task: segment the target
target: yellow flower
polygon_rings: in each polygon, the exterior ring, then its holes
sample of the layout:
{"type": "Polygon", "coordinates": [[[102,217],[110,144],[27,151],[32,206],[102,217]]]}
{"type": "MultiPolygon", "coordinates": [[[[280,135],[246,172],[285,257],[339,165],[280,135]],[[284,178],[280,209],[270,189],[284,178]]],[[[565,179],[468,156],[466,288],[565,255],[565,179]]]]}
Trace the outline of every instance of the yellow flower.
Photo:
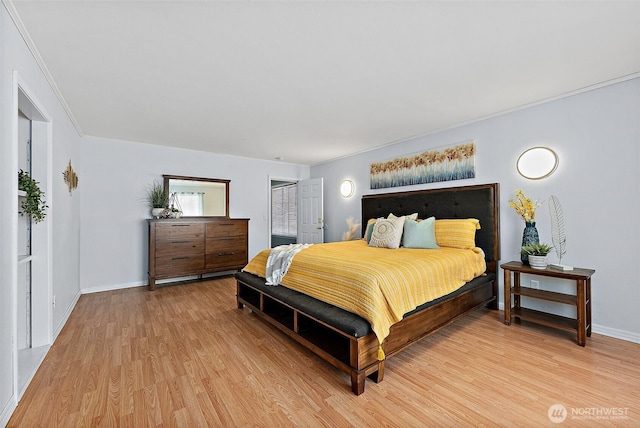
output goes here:
{"type": "Polygon", "coordinates": [[[515,189],[515,200],[510,198],[509,204],[516,212],[526,222],[535,222],[535,212],[536,208],[540,206],[537,200],[535,203],[530,199],[525,196],[523,191],[515,189]]]}

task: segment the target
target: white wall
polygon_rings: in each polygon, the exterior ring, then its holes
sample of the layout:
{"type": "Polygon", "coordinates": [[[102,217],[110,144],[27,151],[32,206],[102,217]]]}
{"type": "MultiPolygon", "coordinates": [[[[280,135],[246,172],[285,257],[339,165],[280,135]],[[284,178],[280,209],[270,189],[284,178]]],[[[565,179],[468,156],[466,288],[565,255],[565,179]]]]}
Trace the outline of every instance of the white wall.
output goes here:
{"type": "MultiPolygon", "coordinates": [[[[523,223],[507,205],[514,189],[521,189],[534,198],[546,199],[552,193],[559,197],[564,209],[568,236],[566,263],[597,269],[593,279],[593,331],[640,342],[640,315],[635,308],[640,292],[630,269],[637,261],[640,233],[635,224],[637,202],[640,198],[639,166],[640,162],[640,78],[525,109],[310,168],[305,166],[204,153],[128,142],[78,136],[4,7],[0,7],[0,201],[0,352],[0,425],[5,423],[17,403],[13,388],[12,337],[15,333],[16,223],[17,154],[13,146],[12,71],[17,70],[45,107],[52,121],[51,192],[47,196],[52,233],[52,287],[57,303],[53,311],[54,336],[62,327],[82,290],[89,291],[146,284],[147,256],[146,220],[149,216],[143,201],[146,187],[163,174],[226,178],[231,180],[230,216],[250,218],[250,257],[268,246],[268,178],[283,179],[325,178],[326,240],[339,240],[346,227],[346,217],[360,218],[360,195],[374,192],[368,189],[369,163],[475,138],[477,145],[477,179],[395,189],[406,190],[491,182],[501,182],[501,237],[503,261],[517,259],[523,223]],[[551,178],[537,182],[525,180],[515,173],[515,159],[526,148],[539,144],[549,145],[560,154],[560,167],[551,178]],[[61,177],[70,159],[79,176],[79,187],[70,195],[61,177]],[[348,201],[339,196],[338,187],[342,178],[351,178],[356,184],[356,194],[348,201]]],[[[538,213],[538,227],[543,241],[549,241],[549,220],[545,204],[538,213]]],[[[542,286],[567,286],[540,282],[542,286]]]]}
{"type": "Polygon", "coordinates": [[[12,79],[14,70],[18,72],[21,79],[30,89],[49,116],[53,138],[50,159],[51,176],[37,179],[50,190],[45,197],[50,208],[48,216],[44,223],[39,223],[36,227],[49,227],[52,231],[51,247],[52,261],[51,281],[53,294],[57,300],[52,315],[54,337],[58,333],[79,296],[79,226],[81,186],[71,197],[61,176],[70,159],[76,169],[81,167],[79,147],[80,138],[26,45],[3,4],[0,8],[0,201],[0,273],[0,364],[0,426],[4,424],[17,403],[13,388],[12,337],[15,331],[15,296],[14,289],[17,276],[16,249],[17,203],[16,194],[17,186],[18,156],[13,138],[15,114],[12,103],[14,85],[12,79]]]}
{"type": "Polygon", "coordinates": [[[82,144],[83,170],[80,176],[85,185],[82,203],[81,270],[81,281],[83,292],[89,292],[147,284],[148,250],[147,221],[150,217],[149,210],[144,201],[147,187],[155,180],[161,181],[164,174],[230,179],[230,216],[236,218],[249,218],[249,257],[269,246],[268,227],[268,216],[269,176],[302,179],[308,178],[310,168],[306,166],[231,156],[138,143],[90,137],[85,137],[82,144]]]}
{"type": "MultiPolygon", "coordinates": [[[[407,141],[335,161],[312,167],[311,177],[325,177],[326,238],[330,241],[339,240],[346,229],[346,218],[350,216],[360,220],[360,195],[365,194],[497,182],[501,185],[501,237],[502,261],[517,260],[524,223],[507,204],[515,189],[522,189],[528,197],[544,201],[552,194],[559,198],[564,211],[568,244],[563,263],[597,270],[592,281],[594,331],[640,343],[640,314],[636,307],[640,294],[632,267],[638,262],[640,230],[637,226],[637,205],[640,198],[640,78],[630,80],[407,141]],[[474,138],[477,150],[475,179],[372,191],[369,187],[369,163],[464,141],[474,138]],[[538,181],[529,181],[518,175],[515,166],[516,159],[525,149],[536,145],[546,145],[554,149],[560,157],[559,169],[549,178],[538,181]],[[339,182],[350,177],[356,184],[356,195],[347,200],[339,196],[339,182]]],[[[544,202],[537,212],[537,225],[542,242],[551,242],[548,206],[544,202]]],[[[541,287],[557,287],[568,292],[572,285],[565,282],[555,283],[541,278],[541,287]]],[[[566,308],[559,308],[549,309],[561,314],[566,308]]]]}

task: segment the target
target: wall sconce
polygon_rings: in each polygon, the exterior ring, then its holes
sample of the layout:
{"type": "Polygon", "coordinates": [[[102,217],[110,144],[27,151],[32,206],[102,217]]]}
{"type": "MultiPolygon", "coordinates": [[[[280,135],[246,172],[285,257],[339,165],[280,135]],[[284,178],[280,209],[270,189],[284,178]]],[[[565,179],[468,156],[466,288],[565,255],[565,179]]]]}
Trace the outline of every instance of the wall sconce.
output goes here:
{"type": "Polygon", "coordinates": [[[519,174],[528,179],[535,180],[545,178],[551,175],[557,168],[559,161],[557,154],[551,149],[546,147],[539,146],[528,149],[521,154],[518,159],[516,164],[519,174]]]}
{"type": "Polygon", "coordinates": [[[352,196],[354,193],[355,187],[354,182],[348,179],[346,179],[341,182],[340,187],[340,193],[344,198],[348,198],[352,196]]]}

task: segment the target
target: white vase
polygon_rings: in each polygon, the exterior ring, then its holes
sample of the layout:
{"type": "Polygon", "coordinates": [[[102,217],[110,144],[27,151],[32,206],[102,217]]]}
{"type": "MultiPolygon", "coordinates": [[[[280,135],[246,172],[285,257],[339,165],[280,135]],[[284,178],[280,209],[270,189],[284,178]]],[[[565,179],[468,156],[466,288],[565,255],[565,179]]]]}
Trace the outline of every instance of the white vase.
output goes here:
{"type": "Polygon", "coordinates": [[[547,256],[541,256],[529,255],[528,257],[528,261],[532,269],[546,269],[547,265],[547,256]]]}
{"type": "Polygon", "coordinates": [[[164,210],[164,208],[152,208],[151,212],[153,217],[155,218],[159,218],[162,214],[164,210]]]}

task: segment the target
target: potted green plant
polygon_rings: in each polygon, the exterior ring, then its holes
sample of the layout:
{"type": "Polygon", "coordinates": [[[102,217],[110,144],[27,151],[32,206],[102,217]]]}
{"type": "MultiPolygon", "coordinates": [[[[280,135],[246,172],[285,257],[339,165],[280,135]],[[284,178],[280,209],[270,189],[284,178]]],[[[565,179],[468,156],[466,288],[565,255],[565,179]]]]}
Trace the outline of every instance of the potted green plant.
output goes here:
{"type": "Polygon", "coordinates": [[[534,243],[521,247],[521,255],[526,256],[528,260],[531,267],[535,269],[545,269],[547,265],[547,256],[553,247],[543,243],[534,243]]]}
{"type": "Polygon", "coordinates": [[[21,208],[20,215],[22,216],[26,215],[30,216],[34,223],[38,223],[44,221],[46,214],[46,210],[48,207],[44,198],[45,194],[39,187],[39,183],[35,180],[26,172],[22,170],[19,170],[18,179],[18,189],[25,192],[26,196],[21,202],[20,207],[21,208]]]}
{"type": "Polygon", "coordinates": [[[156,218],[159,218],[163,211],[168,207],[169,195],[165,190],[163,185],[157,181],[154,181],[152,185],[147,189],[147,201],[150,208],[151,208],[152,216],[156,218]]]}

